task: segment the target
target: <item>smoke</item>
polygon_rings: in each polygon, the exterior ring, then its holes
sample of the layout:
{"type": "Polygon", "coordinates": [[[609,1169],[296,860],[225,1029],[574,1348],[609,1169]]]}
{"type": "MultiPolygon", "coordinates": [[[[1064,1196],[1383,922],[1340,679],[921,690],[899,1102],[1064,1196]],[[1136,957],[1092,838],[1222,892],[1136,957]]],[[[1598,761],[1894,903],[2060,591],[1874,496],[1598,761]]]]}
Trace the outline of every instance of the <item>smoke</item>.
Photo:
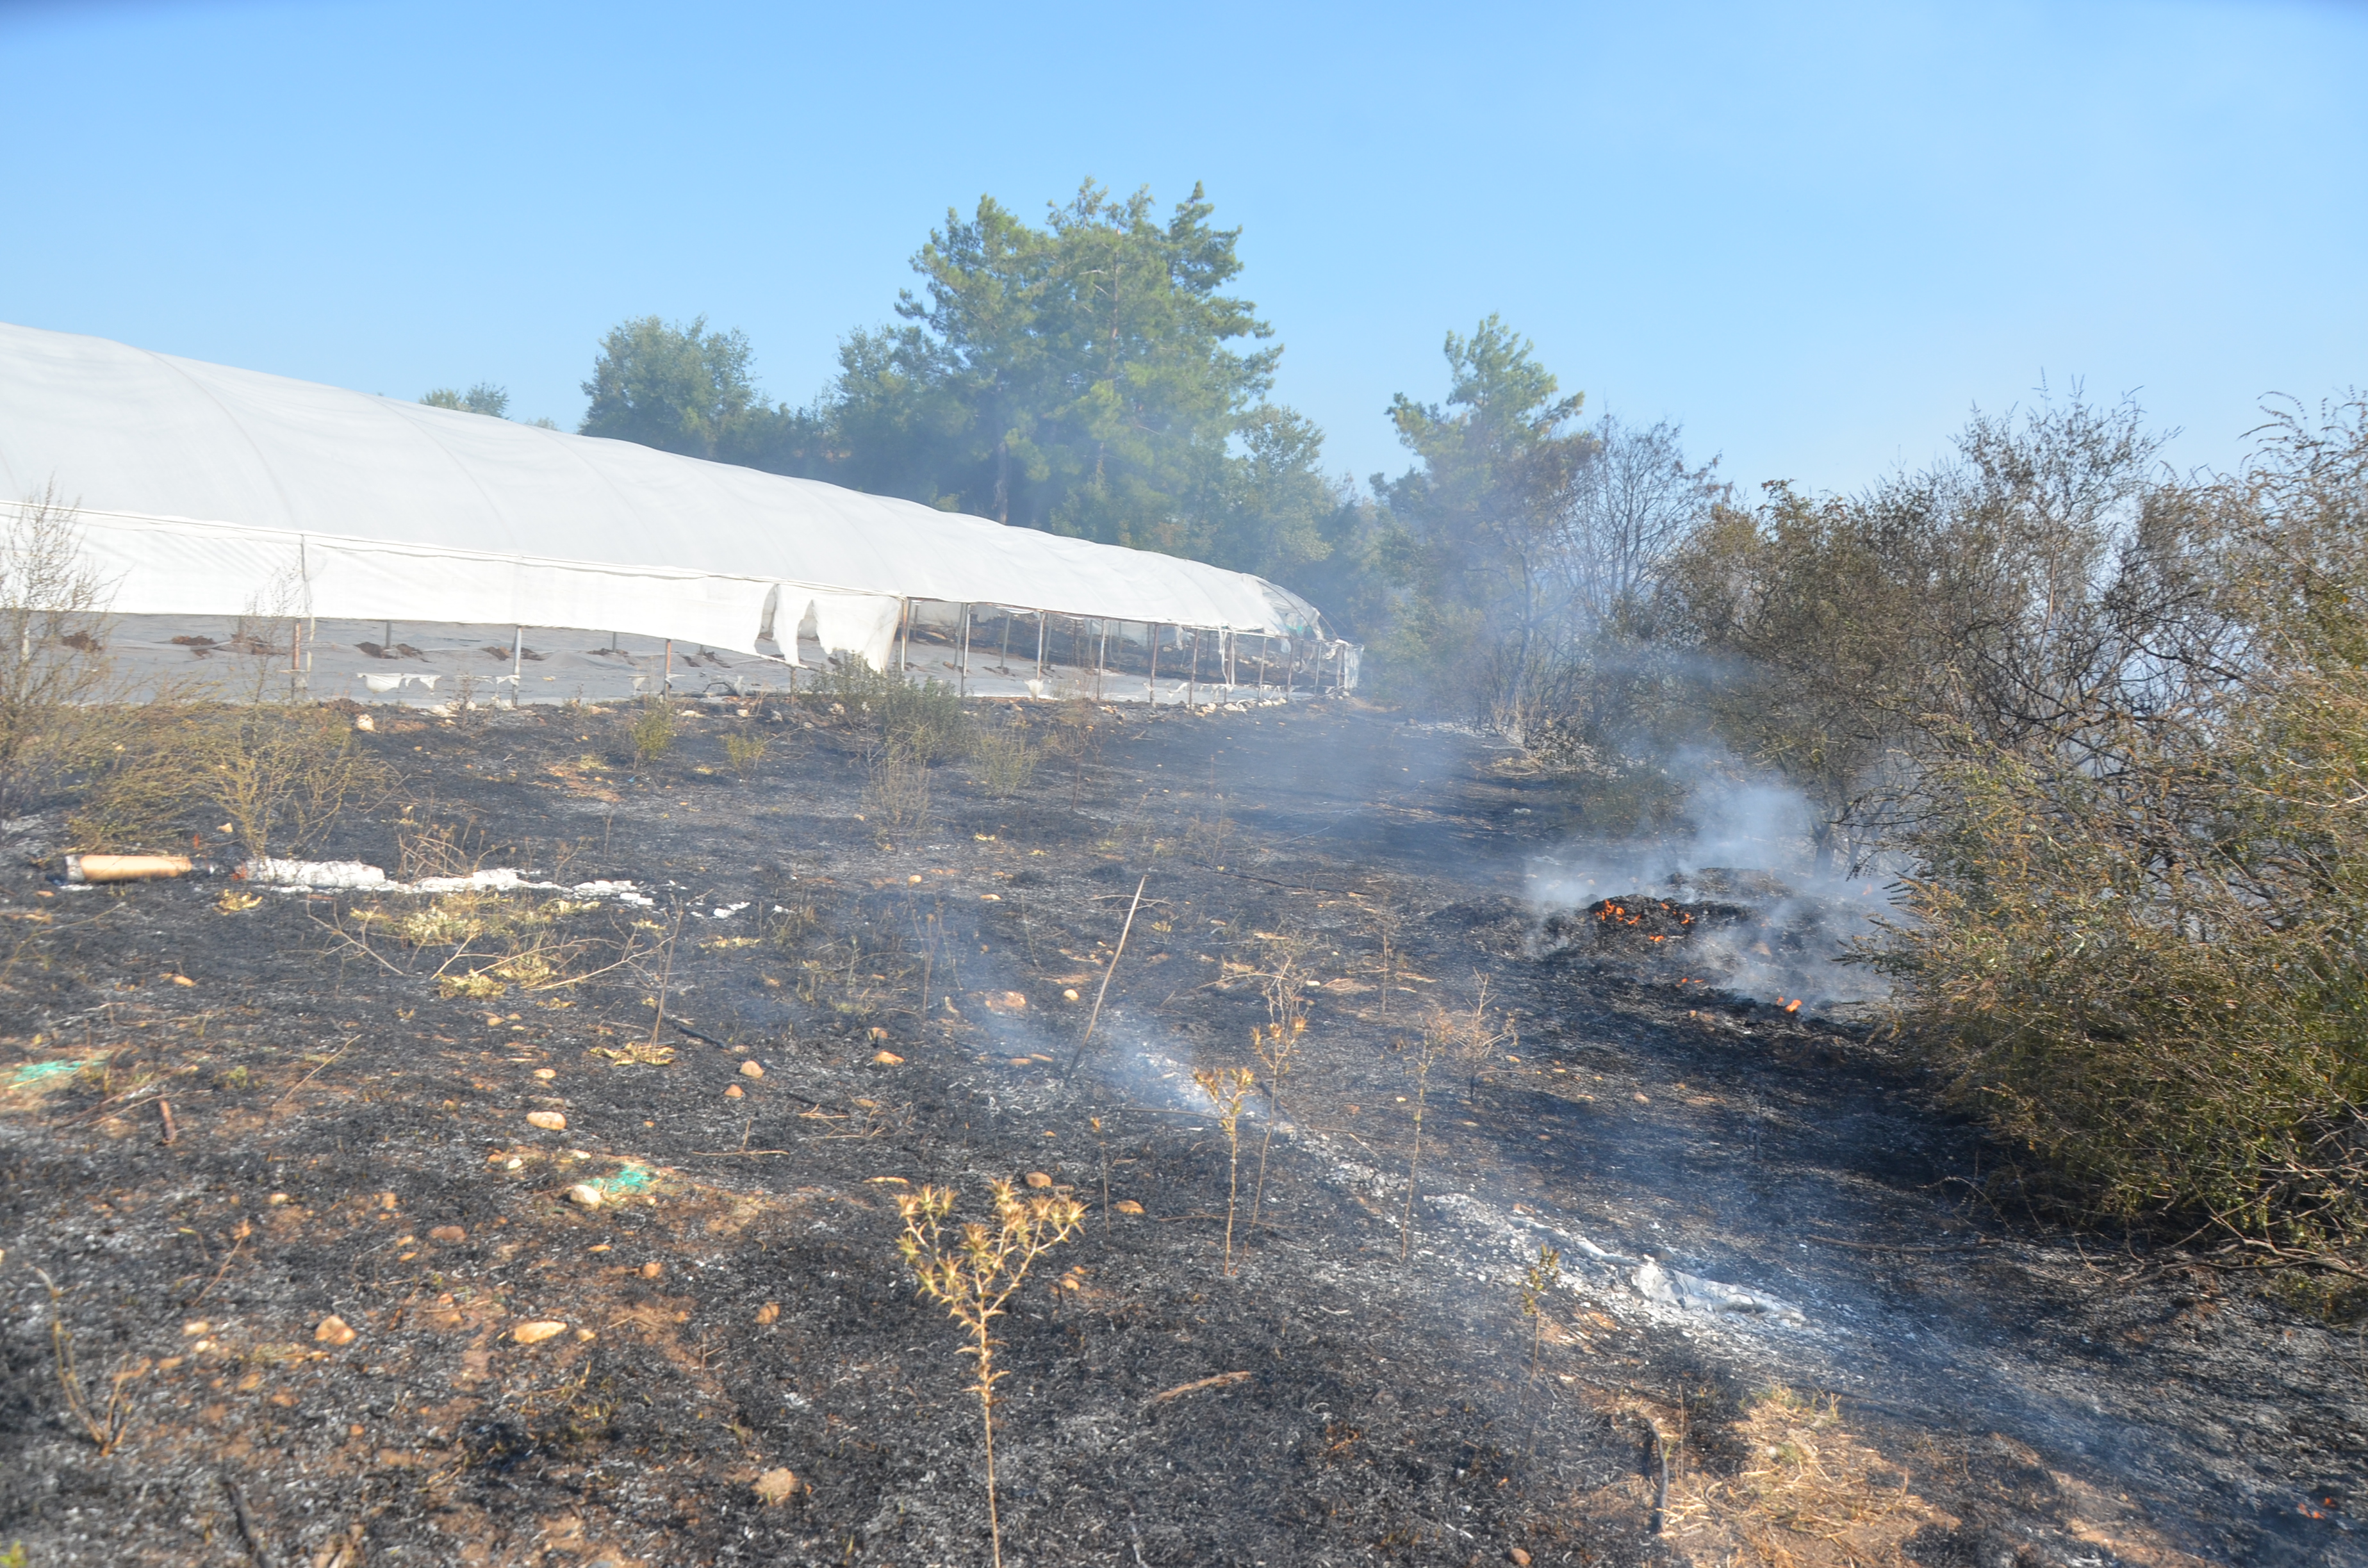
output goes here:
{"type": "Polygon", "coordinates": [[[1747,773],[1723,754],[1697,750],[1663,764],[1668,778],[1679,781],[1680,805],[1667,823],[1645,834],[1573,839],[1528,866],[1528,890],[1545,947],[1635,961],[1671,983],[1829,1012],[1880,999],[1887,988],[1872,968],[1846,961],[1854,939],[1873,934],[1876,918],[1890,914],[1891,872],[1879,865],[1821,870],[1817,867],[1815,812],[1804,795],[1782,783],[1747,773]]]}

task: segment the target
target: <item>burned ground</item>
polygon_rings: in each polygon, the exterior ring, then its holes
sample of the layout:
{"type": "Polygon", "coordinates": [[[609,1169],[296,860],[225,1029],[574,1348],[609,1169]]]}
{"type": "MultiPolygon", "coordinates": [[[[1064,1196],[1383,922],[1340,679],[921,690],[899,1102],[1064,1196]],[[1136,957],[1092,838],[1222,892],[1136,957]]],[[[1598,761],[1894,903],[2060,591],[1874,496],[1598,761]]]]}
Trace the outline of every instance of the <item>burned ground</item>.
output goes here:
{"type": "Polygon", "coordinates": [[[944,764],[927,826],[885,834],[867,806],[866,737],[826,710],[698,717],[660,761],[636,762],[618,715],[551,708],[472,726],[402,718],[366,738],[407,780],[401,798],[346,822],[331,853],[397,869],[426,845],[564,884],[632,881],[649,904],[593,893],[255,893],[218,880],[68,893],[24,864],[5,872],[0,1532],[34,1563],[941,1563],[987,1560],[977,1413],[954,1324],[916,1296],[896,1252],[897,1195],[950,1184],[981,1215],[988,1179],[1040,1172],[1088,1204],[1087,1230],[1045,1258],[1005,1320],[996,1456],[1007,1559],[1015,1563],[1695,1562],[2352,1562],[2366,1359],[2353,1338],[2173,1254],[2048,1231],[1982,1196],[1999,1156],[1864,1031],[1690,983],[1679,945],[1560,939],[1524,892],[1530,858],[1587,830],[1557,785],[1505,775],[1474,742],[1324,704],[1194,716],[1096,714],[1079,762],[1049,760],[1028,803],[992,800],[944,764]],[[1244,1119],[1237,1269],[1224,1271],[1229,1149],[1190,1072],[1246,1064],[1286,953],[1309,1013],[1248,1224],[1266,1094],[1244,1119]],[[1514,1031],[1418,1073],[1431,1002],[1514,1031]],[[1539,1321],[1522,1315],[1520,1277],[1545,1242],[1564,1255],[1539,1321]],[[1140,881],[1144,891],[1090,1047],[1069,1071],[1140,881]],[[748,779],[725,767],[724,732],[771,737],[748,779]],[[60,1350],[72,1351],[91,1424],[69,1409],[60,1350]],[[1415,1105],[1424,1108],[1420,1182],[1406,1203],[1415,1105]]]}

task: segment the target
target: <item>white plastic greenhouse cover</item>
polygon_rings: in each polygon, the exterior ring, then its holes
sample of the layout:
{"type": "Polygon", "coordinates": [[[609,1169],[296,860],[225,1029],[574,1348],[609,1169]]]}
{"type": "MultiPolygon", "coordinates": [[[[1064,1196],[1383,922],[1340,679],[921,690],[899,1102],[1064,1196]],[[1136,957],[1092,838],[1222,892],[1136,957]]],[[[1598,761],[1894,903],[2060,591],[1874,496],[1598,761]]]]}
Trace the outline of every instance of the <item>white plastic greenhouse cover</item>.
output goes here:
{"type": "Polygon", "coordinates": [[[1172,557],[1062,537],[742,467],[150,352],[104,339],[0,324],[0,500],[20,500],[48,488],[76,506],[87,556],[112,585],[118,613],[237,615],[260,608],[330,619],[381,619],[609,630],[757,653],[791,653],[802,624],[826,652],[852,652],[884,668],[905,600],[933,600],[1285,637],[1323,635],[1314,607],[1264,579],[1172,557]]]}

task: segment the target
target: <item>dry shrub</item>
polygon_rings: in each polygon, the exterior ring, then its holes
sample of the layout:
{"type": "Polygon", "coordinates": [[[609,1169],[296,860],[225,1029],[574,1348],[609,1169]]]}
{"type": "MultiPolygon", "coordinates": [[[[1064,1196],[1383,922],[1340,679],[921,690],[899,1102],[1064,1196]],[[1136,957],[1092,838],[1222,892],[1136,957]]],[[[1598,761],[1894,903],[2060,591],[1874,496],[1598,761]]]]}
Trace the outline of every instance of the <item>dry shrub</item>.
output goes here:
{"type": "Polygon", "coordinates": [[[676,715],[671,702],[662,697],[645,702],[631,722],[628,733],[636,759],[644,766],[655,762],[670,749],[676,737],[676,715]]]}
{"type": "Polygon", "coordinates": [[[170,692],[151,702],[93,708],[77,718],[83,746],[97,754],[68,823],[76,844],[99,848],[158,843],[177,836],[176,824],[199,808],[228,819],[237,841],[251,858],[296,855],[317,846],[347,808],[375,800],[393,784],[392,772],[359,747],[345,719],[335,710],[299,705],[225,706],[190,702],[170,692]]]}
{"type": "Polygon", "coordinates": [[[770,742],[768,737],[752,733],[727,733],[723,741],[728,767],[744,782],[751,778],[769,748],[770,742]]]}
{"type": "Polygon", "coordinates": [[[1732,1431],[1748,1456],[1732,1480],[1691,1471],[1672,1480],[1666,1533],[1700,1561],[1791,1568],[1907,1568],[1906,1541],[1930,1524],[1952,1530],[1958,1522],[1913,1492],[1909,1474],[1849,1432],[1834,1398],[1806,1398],[1781,1387],[1756,1402],[1732,1431]]]}
{"type": "Polygon", "coordinates": [[[859,658],[834,669],[818,682],[821,697],[842,704],[848,711],[876,726],[883,744],[930,763],[967,754],[973,741],[973,729],[955,689],[929,678],[916,683],[893,671],[875,671],[859,658]]]}
{"type": "Polygon", "coordinates": [[[296,854],[316,846],[349,802],[381,795],[393,782],[387,769],[356,745],[350,725],[333,709],[273,705],[228,710],[213,726],[208,795],[231,821],[239,841],[252,858],[296,854]]]}
{"type": "Polygon", "coordinates": [[[916,832],[928,820],[931,801],[931,781],[926,755],[893,743],[879,747],[871,760],[863,799],[868,821],[882,831],[916,832]]]}
{"type": "Polygon", "coordinates": [[[113,696],[113,663],[107,653],[108,587],[85,564],[74,506],[49,489],[6,508],[0,527],[0,820],[20,814],[52,776],[98,760],[112,741],[86,722],[86,709],[113,696]]]}
{"type": "Polygon", "coordinates": [[[84,848],[103,850],[159,846],[179,837],[177,824],[209,799],[211,780],[207,761],[213,748],[220,714],[211,707],[168,698],[145,703],[93,707],[81,715],[84,747],[93,754],[67,824],[72,841],[84,848]]]}
{"type": "Polygon", "coordinates": [[[973,741],[973,751],[980,788],[992,799],[1009,799],[1023,793],[1032,782],[1039,761],[1039,751],[1020,730],[1010,728],[983,730],[973,741]]]}

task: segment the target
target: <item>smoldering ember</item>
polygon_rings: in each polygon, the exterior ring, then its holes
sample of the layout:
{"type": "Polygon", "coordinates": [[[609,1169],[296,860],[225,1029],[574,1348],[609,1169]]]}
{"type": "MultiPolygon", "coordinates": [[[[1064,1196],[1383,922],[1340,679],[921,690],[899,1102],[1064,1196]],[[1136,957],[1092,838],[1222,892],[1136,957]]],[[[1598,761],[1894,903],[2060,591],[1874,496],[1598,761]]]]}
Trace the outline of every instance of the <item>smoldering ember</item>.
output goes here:
{"type": "Polygon", "coordinates": [[[964,1326],[916,1290],[898,1242],[925,1191],[998,1231],[992,1183],[1082,1207],[995,1318],[994,1496],[1002,1560],[1012,1563],[2326,1561],[2356,1479],[2361,1353],[2351,1337],[2169,1253],[2054,1229],[1983,1199],[1984,1135],[1931,1106],[1914,1069],[1840,1008],[1770,873],[1697,871],[1686,889],[1571,871],[1572,790],[1497,746],[1337,699],[1167,709],[972,703],[848,679],[758,699],[438,711],[341,701],[316,710],[375,778],[296,859],[232,870],[210,821],[183,844],[217,873],[105,884],[65,881],[51,816],[8,824],[6,1526],[38,1562],[970,1563],[991,1551],[984,1435],[964,1326]],[[945,728],[928,775],[882,773],[882,733],[945,728]],[[1232,1141],[1195,1073],[1247,1072],[1232,1141]],[[1042,758],[1028,790],[996,771],[1042,758]],[[1649,919],[1600,919],[1611,894],[1649,919]]]}

